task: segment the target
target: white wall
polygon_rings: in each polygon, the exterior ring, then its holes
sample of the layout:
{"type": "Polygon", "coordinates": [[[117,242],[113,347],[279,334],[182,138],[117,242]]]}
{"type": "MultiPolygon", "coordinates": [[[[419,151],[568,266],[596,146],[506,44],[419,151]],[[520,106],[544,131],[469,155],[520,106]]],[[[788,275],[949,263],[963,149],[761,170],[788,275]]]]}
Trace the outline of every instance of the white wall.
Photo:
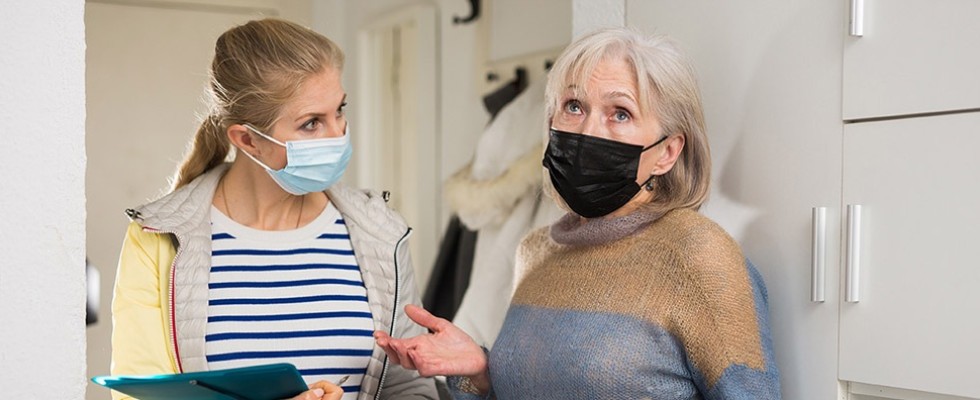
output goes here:
{"type": "Polygon", "coordinates": [[[573,0],[572,9],[572,31],[573,37],[577,37],[594,30],[602,28],[621,27],[625,26],[626,10],[625,0],[573,0]]]}
{"type": "Polygon", "coordinates": [[[0,328],[0,398],[30,398],[49,396],[70,399],[82,398],[84,391],[85,360],[84,317],[85,283],[85,207],[84,184],[85,165],[84,128],[85,114],[83,1],[38,2],[33,0],[10,0],[5,2],[0,18],[0,113],[3,156],[0,176],[0,328]]]}
{"type": "Polygon", "coordinates": [[[488,34],[488,60],[495,61],[517,57],[545,50],[563,47],[569,43],[572,23],[572,8],[568,0],[491,0],[488,4],[489,8],[482,18],[489,21],[491,25],[488,34]]]}

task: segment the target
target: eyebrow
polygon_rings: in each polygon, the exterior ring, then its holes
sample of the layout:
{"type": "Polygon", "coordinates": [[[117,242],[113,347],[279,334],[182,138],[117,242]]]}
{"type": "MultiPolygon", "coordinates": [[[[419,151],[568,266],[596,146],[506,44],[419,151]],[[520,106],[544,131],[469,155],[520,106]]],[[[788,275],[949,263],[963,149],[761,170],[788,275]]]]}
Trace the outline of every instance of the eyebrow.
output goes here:
{"type": "MultiPolygon", "coordinates": [[[[602,97],[609,99],[616,98],[625,98],[634,102],[637,102],[635,96],[628,92],[616,90],[608,93],[602,97]]],[[[571,84],[566,87],[566,92],[571,91],[573,95],[577,96],[583,94],[584,90],[577,85],[571,84]]]]}
{"type": "Polygon", "coordinates": [[[604,97],[612,99],[613,98],[625,98],[635,103],[636,103],[636,101],[635,97],[631,94],[627,92],[619,91],[612,91],[604,96],[604,97]]]}
{"type": "MultiPolygon", "coordinates": [[[[322,117],[327,115],[327,113],[311,112],[307,112],[300,115],[293,121],[300,122],[310,117],[322,117]]],[[[341,102],[341,106],[346,103],[349,95],[345,92],[341,102]]]]}

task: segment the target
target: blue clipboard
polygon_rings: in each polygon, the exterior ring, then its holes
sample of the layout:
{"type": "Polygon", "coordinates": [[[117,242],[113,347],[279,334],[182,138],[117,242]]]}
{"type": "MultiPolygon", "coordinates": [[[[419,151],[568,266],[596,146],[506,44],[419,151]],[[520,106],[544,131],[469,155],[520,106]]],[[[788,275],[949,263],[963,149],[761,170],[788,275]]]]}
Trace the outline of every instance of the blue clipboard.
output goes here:
{"type": "Polygon", "coordinates": [[[293,364],[281,363],[248,367],[178,374],[127,376],[102,376],[91,378],[95,383],[120,392],[141,400],[275,400],[292,398],[309,388],[293,364]]]}

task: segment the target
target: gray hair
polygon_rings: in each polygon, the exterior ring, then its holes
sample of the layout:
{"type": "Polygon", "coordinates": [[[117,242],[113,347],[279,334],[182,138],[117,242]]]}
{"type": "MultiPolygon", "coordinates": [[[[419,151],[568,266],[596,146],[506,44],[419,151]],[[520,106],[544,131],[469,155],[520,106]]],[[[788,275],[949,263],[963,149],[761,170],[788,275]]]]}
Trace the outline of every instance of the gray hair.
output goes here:
{"type": "MultiPolygon", "coordinates": [[[[549,74],[546,90],[546,120],[550,124],[567,88],[571,86],[584,90],[591,75],[598,65],[610,59],[621,59],[632,67],[642,112],[658,116],[664,135],[684,135],[685,145],[672,170],[654,179],[654,197],[644,208],[651,212],[662,213],[678,208],[698,209],[707,198],[710,185],[711,164],[700,94],[695,73],[691,63],[672,40],[662,35],[649,36],[630,29],[614,28],[599,30],[583,36],[569,45],[557,59],[549,74]]],[[[554,189],[545,170],[544,189],[560,205],[565,206],[554,189]]]]}

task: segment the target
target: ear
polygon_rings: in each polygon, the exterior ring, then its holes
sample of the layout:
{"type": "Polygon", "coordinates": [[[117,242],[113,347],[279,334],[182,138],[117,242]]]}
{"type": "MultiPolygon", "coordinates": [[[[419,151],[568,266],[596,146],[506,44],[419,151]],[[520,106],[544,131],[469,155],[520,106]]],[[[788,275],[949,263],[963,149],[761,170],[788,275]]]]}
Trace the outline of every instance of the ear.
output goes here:
{"type": "Polygon", "coordinates": [[[684,134],[677,134],[669,136],[663,143],[663,150],[659,157],[654,165],[653,173],[656,175],[662,175],[670,171],[676,163],[684,147],[686,140],[684,134]]]}
{"type": "Polygon", "coordinates": [[[258,150],[254,142],[254,138],[249,130],[244,126],[240,124],[232,124],[227,128],[226,133],[230,143],[237,148],[254,155],[258,153],[258,150]]]}

